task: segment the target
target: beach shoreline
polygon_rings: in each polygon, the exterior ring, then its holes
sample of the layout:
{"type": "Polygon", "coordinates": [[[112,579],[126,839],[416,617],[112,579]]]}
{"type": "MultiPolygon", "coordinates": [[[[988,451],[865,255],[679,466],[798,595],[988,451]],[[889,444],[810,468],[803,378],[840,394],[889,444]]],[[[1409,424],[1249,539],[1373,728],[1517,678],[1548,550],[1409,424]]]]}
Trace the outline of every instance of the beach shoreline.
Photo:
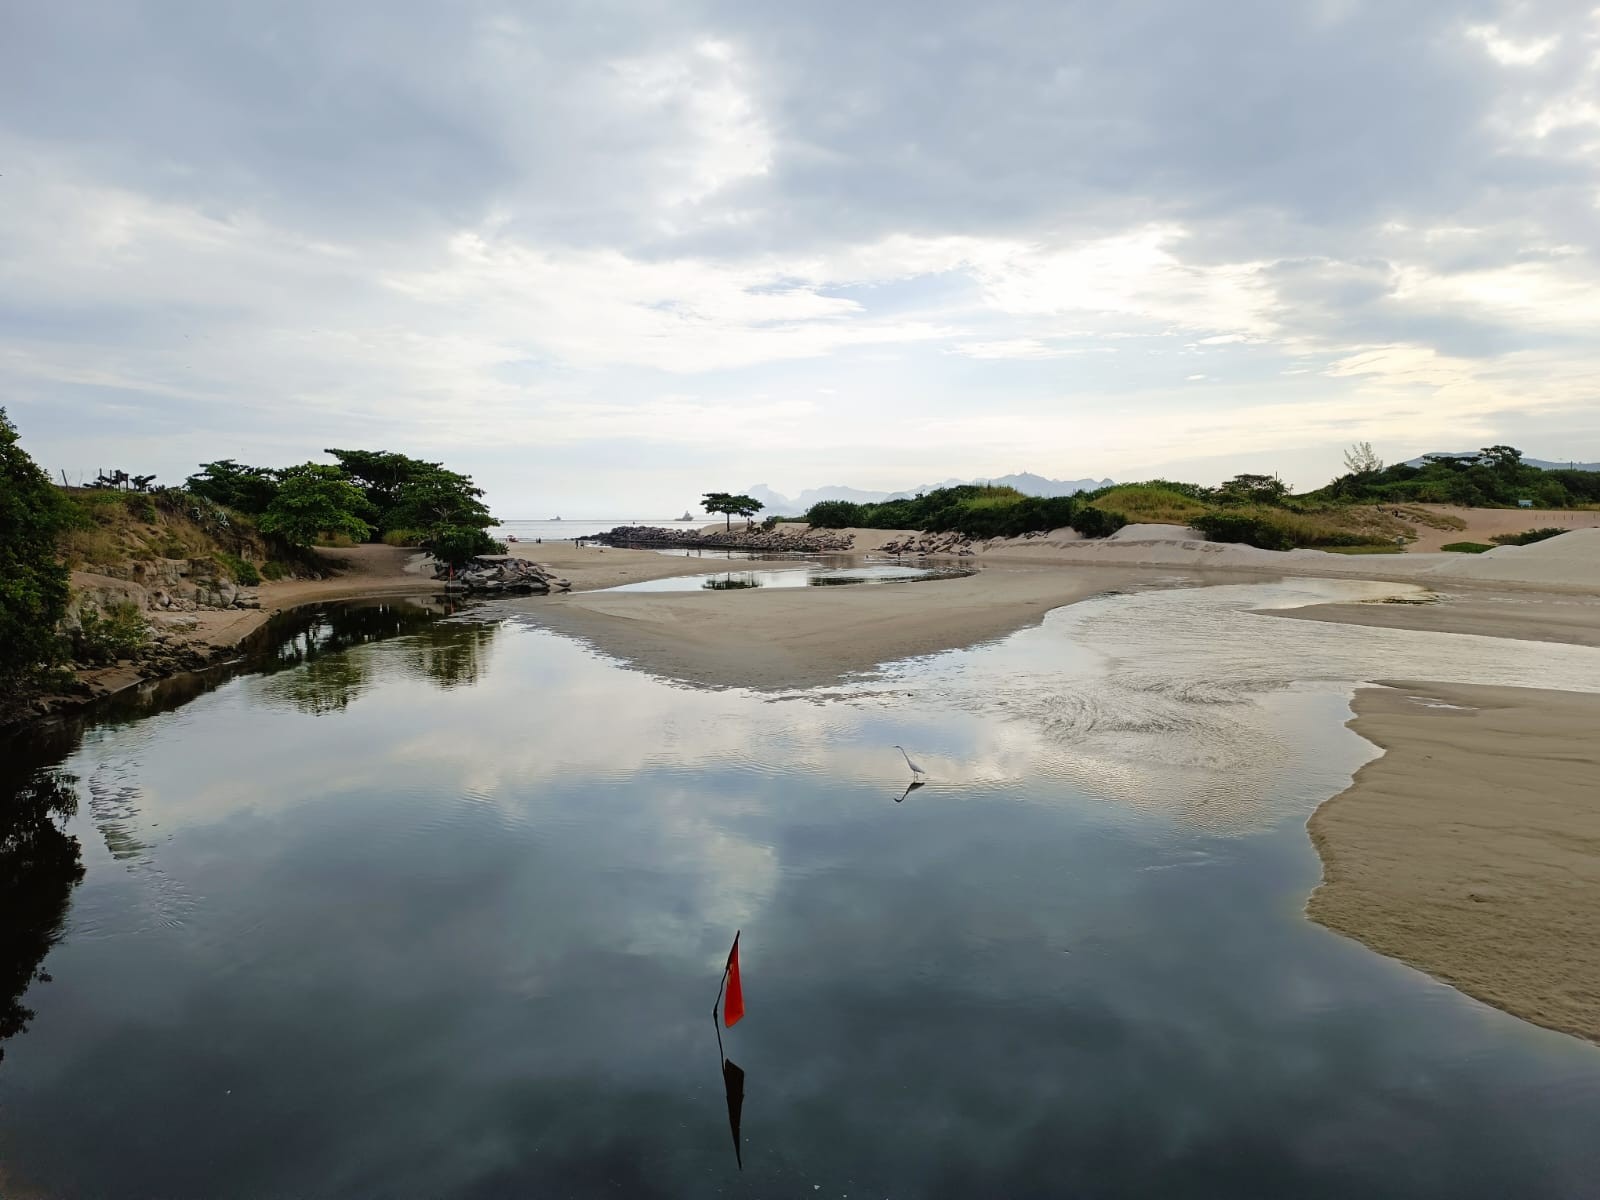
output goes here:
{"type": "Polygon", "coordinates": [[[1350,786],[1315,809],[1307,828],[1323,865],[1323,878],[1306,903],[1308,918],[1507,1012],[1538,1025],[1600,1043],[1600,903],[1600,738],[1600,695],[1419,681],[1382,681],[1355,691],[1349,728],[1384,751],[1355,774],[1350,786]]]}

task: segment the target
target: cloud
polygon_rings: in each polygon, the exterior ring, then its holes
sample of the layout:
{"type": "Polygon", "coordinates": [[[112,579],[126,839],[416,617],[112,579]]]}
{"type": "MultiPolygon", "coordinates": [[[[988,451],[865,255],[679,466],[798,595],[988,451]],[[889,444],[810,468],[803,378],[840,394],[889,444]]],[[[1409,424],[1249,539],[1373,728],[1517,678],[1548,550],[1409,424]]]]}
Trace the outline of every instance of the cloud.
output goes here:
{"type": "Polygon", "coordinates": [[[30,447],[50,466],[84,470],[122,456],[171,479],[206,457],[303,459],[336,438],[442,454],[479,475],[499,508],[679,510],[710,474],[744,477],[780,436],[789,452],[769,481],[793,492],[859,460],[858,486],[996,470],[983,456],[1021,445],[1047,474],[1112,474],[1191,428],[1197,457],[1226,452],[1248,417],[1276,419],[1247,442],[1303,446],[1311,411],[1389,412],[1397,389],[1417,416],[1380,422],[1387,456],[1407,455],[1455,413],[1484,412],[1496,439],[1551,438],[1568,412],[1575,455],[1600,457],[1582,410],[1592,404],[1600,215],[1600,15],[1567,3],[1231,5],[1187,12],[1141,2],[1089,13],[1014,3],[851,6],[610,1],[598,14],[508,10],[487,0],[449,12],[403,2],[174,13],[157,4],[37,7],[17,17],[0,66],[0,385],[30,447]]]}

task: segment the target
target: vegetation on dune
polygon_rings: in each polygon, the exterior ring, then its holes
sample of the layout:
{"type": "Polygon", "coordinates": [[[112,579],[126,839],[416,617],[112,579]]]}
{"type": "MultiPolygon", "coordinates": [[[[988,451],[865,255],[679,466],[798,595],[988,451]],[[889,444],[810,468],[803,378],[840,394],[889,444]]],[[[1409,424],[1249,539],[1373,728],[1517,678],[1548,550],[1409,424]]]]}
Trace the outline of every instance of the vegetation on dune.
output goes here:
{"type": "Polygon", "coordinates": [[[1486,552],[1495,548],[1492,544],[1464,541],[1445,544],[1440,548],[1444,552],[1478,554],[1486,552]]]}
{"type": "Polygon", "coordinates": [[[1364,503],[1433,503],[1485,507],[1512,507],[1525,500],[1540,508],[1570,508],[1600,503],[1600,472],[1565,469],[1545,470],[1524,464],[1521,451],[1506,445],[1488,446],[1469,456],[1428,455],[1420,466],[1397,464],[1385,467],[1364,442],[1346,455],[1347,472],[1307,498],[1364,503]]]}
{"type": "Polygon", "coordinates": [[[1566,529],[1558,527],[1544,527],[1529,530],[1516,534],[1501,534],[1492,536],[1491,541],[1500,546],[1525,546],[1549,539],[1567,533],[1566,529]]]}
{"type": "Polygon", "coordinates": [[[977,538],[1017,536],[1025,533],[1071,527],[1090,537],[1105,537],[1126,522],[1120,515],[1081,503],[1077,497],[1028,497],[1010,487],[962,485],[938,489],[912,498],[862,504],[845,501],[821,501],[806,512],[804,520],[816,528],[914,529],[930,532],[954,532],[977,538]]]}
{"type": "Polygon", "coordinates": [[[1153,480],[1143,483],[1120,485],[1098,493],[1090,503],[1096,508],[1119,515],[1131,523],[1147,523],[1189,525],[1192,519],[1208,511],[1208,506],[1195,493],[1205,491],[1195,485],[1175,483],[1163,480],[1153,480]]]}

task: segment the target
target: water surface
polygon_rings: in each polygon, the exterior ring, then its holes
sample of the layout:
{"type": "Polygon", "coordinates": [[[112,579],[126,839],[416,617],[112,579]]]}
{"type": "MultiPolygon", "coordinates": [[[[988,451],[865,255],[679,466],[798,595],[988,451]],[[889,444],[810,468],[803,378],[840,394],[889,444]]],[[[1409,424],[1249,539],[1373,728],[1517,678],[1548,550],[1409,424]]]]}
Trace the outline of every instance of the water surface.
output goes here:
{"type": "Polygon", "coordinates": [[[671,686],[518,619],[408,617],[380,641],[347,631],[338,612],[260,652],[259,665],[172,710],[107,719],[10,766],[9,787],[77,811],[54,840],[29,826],[46,855],[16,856],[18,824],[4,844],[28,922],[9,917],[4,980],[45,970],[20,999],[35,1016],[0,1048],[0,1166],[16,1191],[115,1197],[494,1197],[510,1195],[1133,1196],[1585,1196],[1600,1173],[1600,1051],[1500,1014],[1303,920],[1300,909],[1319,872],[1303,820],[1375,751],[1342,726],[1351,682],[1389,673],[1595,687],[1600,651],[1282,621],[1251,609],[1362,594],[1363,584],[1306,582],[1120,595],[1073,606],[998,644],[908,663],[846,687],[781,698],[671,686]],[[741,930],[747,1016],[724,1040],[747,1079],[736,1164],[710,1008],[733,931],[741,930]],[[931,777],[912,791],[894,743],[906,745],[931,777]]]}

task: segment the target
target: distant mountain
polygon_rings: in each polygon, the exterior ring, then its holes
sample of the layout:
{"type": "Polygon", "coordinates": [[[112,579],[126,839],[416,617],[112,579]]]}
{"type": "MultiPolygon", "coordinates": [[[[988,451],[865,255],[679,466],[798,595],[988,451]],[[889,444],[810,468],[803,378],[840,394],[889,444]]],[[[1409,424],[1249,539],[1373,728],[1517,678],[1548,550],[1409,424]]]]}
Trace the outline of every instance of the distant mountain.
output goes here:
{"type": "MultiPolygon", "coordinates": [[[[1600,471],[1600,462],[1589,463],[1568,461],[1560,462],[1523,457],[1522,461],[1525,465],[1546,470],[1564,469],[1569,470],[1600,471]]],[[[1465,452],[1435,452],[1409,460],[1402,465],[1422,467],[1426,458],[1478,458],[1479,451],[1465,452]]]]}
{"type": "Polygon", "coordinates": [[[764,485],[757,485],[747,489],[747,494],[763,503],[766,512],[790,515],[802,514],[815,503],[830,500],[842,500],[858,503],[877,503],[889,500],[910,498],[939,488],[979,483],[997,486],[1009,486],[1026,495],[1046,497],[1068,495],[1112,485],[1111,479],[1056,480],[1026,472],[975,480],[950,479],[899,492],[868,491],[838,485],[806,490],[791,499],[764,485]]]}

